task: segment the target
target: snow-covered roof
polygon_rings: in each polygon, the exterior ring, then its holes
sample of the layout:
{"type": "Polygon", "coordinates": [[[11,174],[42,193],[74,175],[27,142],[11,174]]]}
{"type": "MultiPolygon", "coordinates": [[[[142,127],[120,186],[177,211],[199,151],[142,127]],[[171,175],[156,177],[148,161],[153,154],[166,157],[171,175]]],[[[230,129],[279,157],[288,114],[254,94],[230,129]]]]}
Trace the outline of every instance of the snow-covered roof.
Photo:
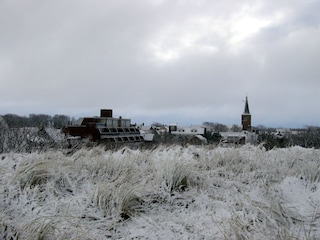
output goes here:
{"type": "Polygon", "coordinates": [[[247,135],[243,132],[220,132],[219,134],[223,137],[244,137],[247,135]]]}

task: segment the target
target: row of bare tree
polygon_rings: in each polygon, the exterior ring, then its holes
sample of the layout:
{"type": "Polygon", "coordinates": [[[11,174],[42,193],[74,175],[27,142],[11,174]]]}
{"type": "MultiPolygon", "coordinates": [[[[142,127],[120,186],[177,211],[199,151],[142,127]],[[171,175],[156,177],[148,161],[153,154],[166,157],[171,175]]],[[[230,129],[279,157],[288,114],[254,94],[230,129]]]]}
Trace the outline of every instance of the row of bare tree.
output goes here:
{"type": "Polygon", "coordinates": [[[32,127],[48,127],[61,128],[71,123],[71,119],[69,116],[57,114],[53,116],[48,115],[44,114],[31,114],[28,116],[20,116],[13,114],[7,114],[2,116],[3,118],[10,128],[32,127]]]}
{"type": "Polygon", "coordinates": [[[266,148],[267,149],[271,149],[275,147],[280,148],[294,146],[299,146],[309,148],[315,148],[319,149],[320,147],[320,127],[312,126],[307,126],[306,128],[299,132],[294,134],[290,133],[290,132],[286,134],[280,136],[269,131],[262,131],[259,133],[258,140],[261,144],[262,142],[266,148]]]}

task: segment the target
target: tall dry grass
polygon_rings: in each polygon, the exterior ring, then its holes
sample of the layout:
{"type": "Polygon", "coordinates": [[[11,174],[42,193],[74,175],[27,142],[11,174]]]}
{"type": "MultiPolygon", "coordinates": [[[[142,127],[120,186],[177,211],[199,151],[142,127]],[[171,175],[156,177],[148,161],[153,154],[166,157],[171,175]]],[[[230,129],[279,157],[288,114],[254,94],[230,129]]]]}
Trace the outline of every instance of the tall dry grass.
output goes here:
{"type": "Polygon", "coordinates": [[[97,147],[90,149],[81,149],[69,157],[57,151],[53,152],[25,154],[1,154],[0,159],[0,239],[117,239],[135,237],[147,240],[146,234],[156,237],[163,236],[170,238],[202,237],[209,240],[211,235],[218,239],[316,239],[320,237],[320,199],[319,194],[320,183],[319,168],[320,150],[296,147],[266,151],[261,147],[247,145],[240,148],[220,148],[189,146],[184,148],[180,146],[161,146],[152,150],[135,150],[125,147],[119,150],[113,151],[97,147]],[[199,224],[193,220],[198,219],[199,224]]]}

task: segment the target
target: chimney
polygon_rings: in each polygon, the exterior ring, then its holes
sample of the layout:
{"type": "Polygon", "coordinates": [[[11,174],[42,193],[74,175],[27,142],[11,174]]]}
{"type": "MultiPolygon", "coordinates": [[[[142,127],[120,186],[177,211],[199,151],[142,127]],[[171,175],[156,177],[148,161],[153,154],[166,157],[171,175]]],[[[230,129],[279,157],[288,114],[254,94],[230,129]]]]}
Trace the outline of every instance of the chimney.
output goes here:
{"type": "Polygon", "coordinates": [[[100,117],[111,118],[112,118],[113,112],[112,114],[112,109],[101,109],[100,113],[100,117]]]}

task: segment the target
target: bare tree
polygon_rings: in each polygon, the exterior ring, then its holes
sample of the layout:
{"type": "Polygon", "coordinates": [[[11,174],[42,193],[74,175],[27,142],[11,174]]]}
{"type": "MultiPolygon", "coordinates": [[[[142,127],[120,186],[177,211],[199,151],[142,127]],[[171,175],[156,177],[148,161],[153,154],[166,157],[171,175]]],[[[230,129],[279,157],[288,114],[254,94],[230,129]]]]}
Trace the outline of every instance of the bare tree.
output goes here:
{"type": "Polygon", "coordinates": [[[69,124],[70,124],[70,117],[65,115],[60,115],[56,114],[52,119],[54,129],[55,128],[61,128],[69,124]]]}
{"type": "Polygon", "coordinates": [[[3,118],[6,122],[9,127],[27,127],[31,126],[29,117],[19,116],[15,114],[5,114],[7,115],[3,115],[3,118]]]}
{"type": "Polygon", "coordinates": [[[30,114],[29,117],[31,123],[33,127],[48,127],[52,118],[50,115],[42,114],[30,114]]]}
{"type": "Polygon", "coordinates": [[[229,129],[233,132],[240,132],[242,129],[239,125],[233,124],[231,128],[229,129]]]}
{"type": "Polygon", "coordinates": [[[227,132],[228,130],[228,126],[220,123],[207,122],[203,122],[203,125],[210,129],[212,130],[210,131],[217,132],[227,132]]]}

